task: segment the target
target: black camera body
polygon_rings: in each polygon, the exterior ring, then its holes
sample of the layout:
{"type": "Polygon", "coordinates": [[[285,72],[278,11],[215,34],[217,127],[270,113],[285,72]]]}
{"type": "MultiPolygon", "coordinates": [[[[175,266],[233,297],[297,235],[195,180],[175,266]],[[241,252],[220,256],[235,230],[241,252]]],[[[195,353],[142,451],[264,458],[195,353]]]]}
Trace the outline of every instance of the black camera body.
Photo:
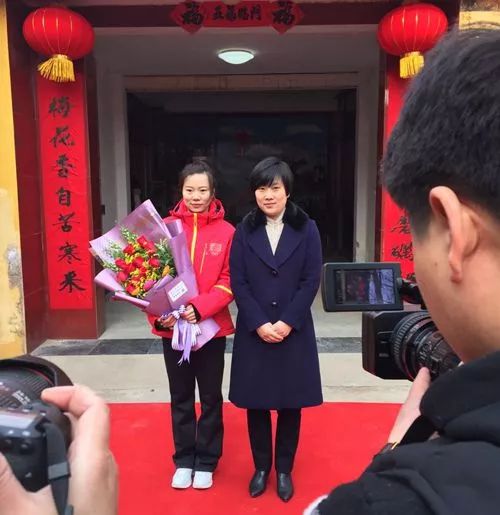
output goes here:
{"type": "Polygon", "coordinates": [[[374,311],[362,313],[362,358],[363,368],[367,371],[378,377],[386,379],[403,379],[405,377],[395,362],[391,348],[391,338],[394,329],[401,319],[407,316],[408,311],[378,312],[374,311]]]}
{"type": "Polygon", "coordinates": [[[0,450],[6,457],[16,477],[27,490],[36,491],[46,486],[60,474],[65,475],[64,466],[50,469],[54,461],[61,463],[66,462],[66,452],[70,442],[71,429],[69,419],[55,406],[44,403],[40,400],[41,393],[45,388],[73,384],[64,372],[48,361],[30,356],[23,356],[13,359],[0,360],[0,450]]]}
{"type": "Polygon", "coordinates": [[[414,379],[420,368],[424,367],[428,368],[433,379],[458,366],[460,360],[443,338],[426,310],[412,311],[381,312],[364,312],[362,316],[362,344],[363,368],[376,376],[386,379],[414,379]]]}
{"type": "Polygon", "coordinates": [[[49,470],[47,442],[47,424],[55,425],[63,435],[66,447],[69,445],[70,435],[70,424],[68,419],[54,406],[41,402],[35,402],[20,408],[0,408],[0,450],[6,457],[15,475],[26,490],[35,492],[49,484],[48,470],[49,470]]]}
{"type": "Polygon", "coordinates": [[[324,265],[322,287],[323,305],[326,312],[362,311],[362,363],[365,370],[383,379],[406,379],[413,380],[422,366],[428,368],[433,379],[457,366],[460,360],[443,338],[425,308],[424,303],[417,285],[401,278],[399,263],[328,263],[324,265]],[[412,309],[403,309],[403,301],[412,305],[412,309]]]}

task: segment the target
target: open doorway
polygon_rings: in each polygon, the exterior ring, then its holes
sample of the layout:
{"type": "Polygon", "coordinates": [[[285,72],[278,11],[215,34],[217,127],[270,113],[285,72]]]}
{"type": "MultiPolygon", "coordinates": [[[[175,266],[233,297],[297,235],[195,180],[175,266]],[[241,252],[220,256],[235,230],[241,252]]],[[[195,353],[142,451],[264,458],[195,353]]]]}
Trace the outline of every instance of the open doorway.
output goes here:
{"type": "Polygon", "coordinates": [[[353,260],[355,147],[356,93],[353,88],[331,92],[303,92],[293,94],[296,102],[283,102],[286,93],[271,95],[262,93],[229,95],[192,93],[181,94],[135,93],[128,93],[128,117],[130,160],[131,204],[133,208],[148,197],[164,217],[179,198],[178,175],[183,166],[195,157],[204,157],[214,165],[217,175],[217,196],[223,201],[229,221],[236,225],[253,206],[253,199],[248,187],[248,176],[254,165],[266,156],[274,155],[289,163],[295,178],[295,185],[292,197],[317,223],[321,234],[325,259],[353,260]],[[323,108],[319,109],[318,98],[311,104],[311,94],[324,96],[323,108]],[[300,103],[300,97],[309,98],[308,102],[300,103]],[[205,112],[209,105],[217,112],[205,112]],[[224,106],[232,111],[227,113],[220,108],[224,106]]]}

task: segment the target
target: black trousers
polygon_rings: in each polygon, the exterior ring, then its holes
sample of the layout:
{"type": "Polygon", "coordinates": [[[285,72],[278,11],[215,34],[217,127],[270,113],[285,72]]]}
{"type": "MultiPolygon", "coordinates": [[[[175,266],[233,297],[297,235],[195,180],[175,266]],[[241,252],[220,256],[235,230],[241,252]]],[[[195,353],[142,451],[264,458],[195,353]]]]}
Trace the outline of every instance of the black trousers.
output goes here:
{"type": "MultiPolygon", "coordinates": [[[[278,411],[278,416],[275,447],[275,468],[278,473],[290,473],[292,470],[299,439],[301,416],[301,409],[284,409],[278,411]]],[[[258,410],[248,409],[247,416],[248,430],[254,463],[256,470],[261,470],[270,471],[272,466],[272,428],[270,411],[266,410],[258,410]]]]}
{"type": "Polygon", "coordinates": [[[163,349],[171,396],[171,404],[172,426],[175,450],[173,458],[177,468],[193,468],[200,471],[214,471],[222,454],[223,431],[222,408],[223,410],[222,383],[226,337],[212,339],[199,350],[191,353],[189,362],[178,363],[182,353],[172,349],[170,339],[163,339],[163,349]],[[195,410],[195,382],[198,386],[201,408],[201,416],[197,421],[195,410]]]}

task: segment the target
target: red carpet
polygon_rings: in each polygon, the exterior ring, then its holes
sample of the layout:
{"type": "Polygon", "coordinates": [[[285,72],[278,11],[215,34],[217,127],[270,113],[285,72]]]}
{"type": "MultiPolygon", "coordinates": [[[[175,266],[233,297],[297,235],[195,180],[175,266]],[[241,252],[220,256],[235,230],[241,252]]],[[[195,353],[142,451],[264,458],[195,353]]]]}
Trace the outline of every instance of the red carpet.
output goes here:
{"type": "Polygon", "coordinates": [[[253,471],[247,435],[245,411],[225,403],[225,428],[224,455],[214,476],[214,487],[207,491],[175,491],[169,486],[174,467],[171,458],[173,445],[171,437],[169,404],[111,404],[112,424],[112,447],[120,469],[120,515],[188,515],[255,514],[272,515],[278,513],[300,514],[311,501],[336,485],[356,478],[366,466],[375,452],[384,444],[399,406],[395,404],[327,403],[320,407],[303,410],[301,437],[293,475],[296,493],[287,505],[278,499],[275,492],[275,479],[272,474],[267,492],[262,496],[252,500],[247,493],[248,482],[253,471]]]}

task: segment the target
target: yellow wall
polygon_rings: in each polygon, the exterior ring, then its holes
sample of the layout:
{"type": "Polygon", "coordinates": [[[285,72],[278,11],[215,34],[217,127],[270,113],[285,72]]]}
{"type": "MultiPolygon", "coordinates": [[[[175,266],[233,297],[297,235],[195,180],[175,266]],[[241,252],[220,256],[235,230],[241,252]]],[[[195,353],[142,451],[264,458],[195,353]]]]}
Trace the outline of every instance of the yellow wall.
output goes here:
{"type": "Polygon", "coordinates": [[[461,11],[459,20],[460,28],[466,28],[468,25],[481,23],[485,24],[500,25],[500,11],[461,11]]]}
{"type": "Polygon", "coordinates": [[[7,24],[5,0],[0,0],[0,154],[0,309],[0,358],[11,357],[25,352],[25,334],[20,239],[15,150],[13,116],[8,48],[7,24]]]}

